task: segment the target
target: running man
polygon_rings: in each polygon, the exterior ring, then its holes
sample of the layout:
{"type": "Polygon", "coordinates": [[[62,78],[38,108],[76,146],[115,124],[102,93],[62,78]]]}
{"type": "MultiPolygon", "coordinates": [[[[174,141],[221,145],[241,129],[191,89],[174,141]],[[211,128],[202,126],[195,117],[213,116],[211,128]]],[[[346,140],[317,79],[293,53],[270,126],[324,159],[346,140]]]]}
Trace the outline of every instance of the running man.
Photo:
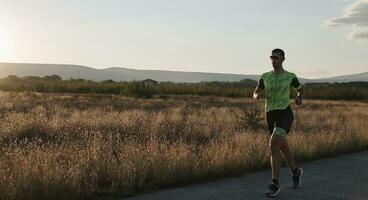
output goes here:
{"type": "Polygon", "coordinates": [[[258,99],[265,96],[266,102],[265,104],[267,123],[270,135],[269,145],[271,153],[271,157],[272,179],[265,196],[272,197],[276,197],[281,189],[278,179],[282,160],[282,152],[290,167],[293,181],[293,188],[296,189],[301,187],[301,180],[303,173],[303,169],[295,165],[294,156],[290,149],[286,139],[287,135],[290,131],[294,117],[293,113],[290,107],[290,91],[292,87],[298,92],[295,102],[298,106],[302,104],[303,95],[303,91],[302,87],[294,73],[289,72],[284,69],[282,64],[285,59],[285,52],[281,49],[274,49],[270,57],[272,61],[273,70],[262,74],[253,95],[254,99],[258,99]]]}

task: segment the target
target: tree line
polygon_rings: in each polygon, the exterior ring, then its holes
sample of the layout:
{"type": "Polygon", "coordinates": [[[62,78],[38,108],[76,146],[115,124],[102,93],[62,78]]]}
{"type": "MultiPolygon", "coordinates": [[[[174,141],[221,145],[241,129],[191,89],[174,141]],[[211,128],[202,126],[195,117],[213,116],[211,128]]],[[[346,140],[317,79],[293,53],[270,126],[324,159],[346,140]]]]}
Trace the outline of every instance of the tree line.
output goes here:
{"type": "MultiPolygon", "coordinates": [[[[200,95],[207,96],[209,95],[231,97],[251,97],[257,82],[253,80],[245,79],[236,82],[218,81],[191,83],[159,82],[160,83],[150,85],[144,84],[140,81],[119,81],[107,80],[98,82],[96,81],[81,79],[71,79],[63,80],[59,75],[53,75],[41,77],[31,76],[19,77],[14,75],[10,75],[0,80],[0,90],[7,91],[18,91],[16,92],[26,91],[48,93],[83,93],[106,94],[118,94],[127,96],[151,98],[154,95],[200,95]]],[[[307,83],[303,85],[305,92],[305,97],[311,99],[352,100],[364,100],[368,99],[368,82],[350,82],[346,83],[307,83]]]]}

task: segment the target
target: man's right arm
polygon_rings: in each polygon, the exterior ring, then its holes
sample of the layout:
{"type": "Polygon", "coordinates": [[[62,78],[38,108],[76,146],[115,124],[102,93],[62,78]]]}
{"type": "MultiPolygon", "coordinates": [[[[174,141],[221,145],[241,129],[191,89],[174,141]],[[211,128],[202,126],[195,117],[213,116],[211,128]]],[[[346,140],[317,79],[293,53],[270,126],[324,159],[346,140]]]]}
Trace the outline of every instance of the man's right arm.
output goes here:
{"type": "Polygon", "coordinates": [[[253,94],[253,98],[255,99],[259,99],[259,98],[264,96],[264,87],[265,89],[264,83],[262,77],[259,81],[257,86],[253,94]]]}

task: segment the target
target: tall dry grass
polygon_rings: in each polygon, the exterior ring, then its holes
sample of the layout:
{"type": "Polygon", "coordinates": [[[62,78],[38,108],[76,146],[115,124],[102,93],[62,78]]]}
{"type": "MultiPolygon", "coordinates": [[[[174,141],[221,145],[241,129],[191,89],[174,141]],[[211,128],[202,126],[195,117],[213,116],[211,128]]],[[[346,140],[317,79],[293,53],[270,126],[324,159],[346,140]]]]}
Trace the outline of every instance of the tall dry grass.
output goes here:
{"type": "MultiPolygon", "coordinates": [[[[211,97],[177,96],[165,99],[136,99],[107,95],[72,95],[25,93],[4,93],[0,94],[0,199],[91,199],[99,195],[114,194],[125,196],[133,195],[139,192],[209,180],[221,177],[237,175],[264,168],[269,166],[268,135],[263,115],[246,115],[257,110],[264,112],[263,102],[255,102],[250,99],[211,97]],[[260,120],[258,127],[249,126],[248,121],[260,120]]],[[[367,130],[368,108],[365,102],[319,101],[309,100],[299,107],[293,105],[295,121],[288,139],[299,161],[319,159],[344,153],[368,149],[368,135],[367,130]]]]}

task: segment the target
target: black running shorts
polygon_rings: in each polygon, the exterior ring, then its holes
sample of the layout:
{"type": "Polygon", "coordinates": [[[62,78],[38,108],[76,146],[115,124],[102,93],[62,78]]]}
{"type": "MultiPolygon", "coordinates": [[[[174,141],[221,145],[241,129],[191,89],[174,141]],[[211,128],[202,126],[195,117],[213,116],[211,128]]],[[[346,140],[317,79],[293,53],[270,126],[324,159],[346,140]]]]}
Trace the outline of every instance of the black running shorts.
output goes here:
{"type": "Polygon", "coordinates": [[[270,135],[271,134],[274,132],[275,127],[281,128],[287,133],[289,133],[291,128],[294,117],[294,116],[289,104],[289,106],[285,109],[278,109],[270,111],[266,113],[267,123],[270,135]]]}

